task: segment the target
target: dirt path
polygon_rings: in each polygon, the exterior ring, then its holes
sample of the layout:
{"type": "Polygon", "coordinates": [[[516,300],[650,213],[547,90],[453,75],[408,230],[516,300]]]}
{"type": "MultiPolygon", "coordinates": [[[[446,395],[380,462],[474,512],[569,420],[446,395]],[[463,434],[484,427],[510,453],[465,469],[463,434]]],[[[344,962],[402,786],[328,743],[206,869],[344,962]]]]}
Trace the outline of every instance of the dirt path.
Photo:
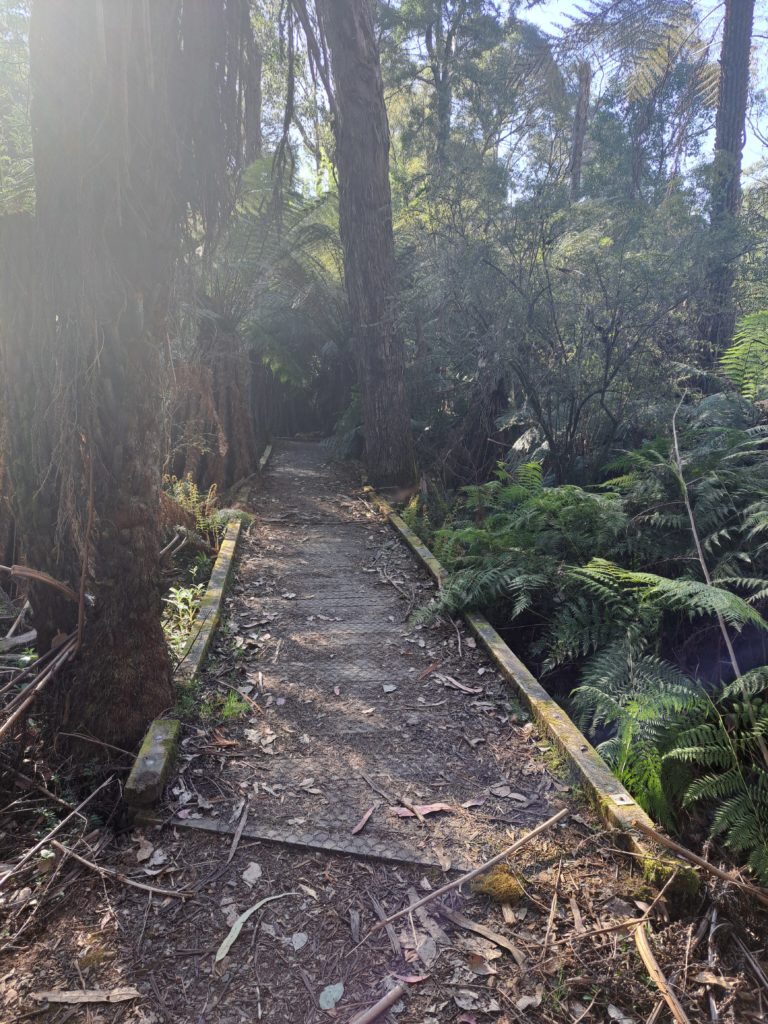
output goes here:
{"type": "MultiPolygon", "coordinates": [[[[573,942],[574,934],[638,913],[633,899],[649,895],[623,859],[614,859],[611,842],[563,779],[551,751],[521,713],[508,689],[460,626],[410,627],[407,613],[428,600],[432,586],[391,531],[358,496],[352,481],[329,464],[321,445],[283,442],[250,500],[256,518],[242,544],[237,575],[198,701],[200,714],[186,725],[178,773],[168,789],[163,826],[121,835],[101,858],[145,883],[195,892],[186,902],[84,877],[2,979],[8,1019],[19,1020],[33,1008],[30,990],[135,985],[142,997],[117,1007],[53,1008],[34,1019],[137,1022],[350,1022],[401,977],[418,978],[388,1019],[407,1024],[645,1020],[656,1001],[627,938],[611,933],[573,942]],[[505,936],[514,952],[452,924],[433,907],[358,945],[383,912],[392,913],[455,876],[455,868],[479,864],[565,803],[575,815],[531,845],[515,865],[526,894],[506,909],[467,888],[445,899],[445,905],[505,936]],[[284,896],[255,911],[220,964],[213,957],[237,916],[267,897],[284,896]],[[421,821],[394,812],[414,805],[446,805],[421,821]]],[[[670,950],[683,943],[683,924],[665,932],[670,950]]]]}

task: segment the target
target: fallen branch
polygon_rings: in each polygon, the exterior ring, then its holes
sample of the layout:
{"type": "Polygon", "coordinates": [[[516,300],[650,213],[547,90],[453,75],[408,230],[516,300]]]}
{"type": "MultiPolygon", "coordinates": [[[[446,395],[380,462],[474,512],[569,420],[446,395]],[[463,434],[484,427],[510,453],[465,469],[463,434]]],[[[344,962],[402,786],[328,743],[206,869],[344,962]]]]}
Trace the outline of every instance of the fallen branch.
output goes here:
{"type": "Polygon", "coordinates": [[[641,958],[651,978],[659,989],[671,1012],[677,1024],[691,1024],[690,1020],[673,991],[656,960],[648,942],[645,926],[636,927],[634,934],[635,942],[641,958]]]}
{"type": "Polygon", "coordinates": [[[15,636],[10,633],[4,638],[0,639],[0,651],[6,652],[19,647],[28,646],[34,642],[37,635],[35,630],[30,630],[25,633],[15,636]]]}
{"type": "Polygon", "coordinates": [[[371,1024],[398,1001],[403,996],[408,993],[407,987],[403,985],[398,985],[373,1005],[367,1010],[353,1019],[349,1024],[371,1024]]]}
{"type": "Polygon", "coordinates": [[[633,826],[647,835],[659,844],[669,849],[681,857],[719,878],[738,886],[765,906],[768,906],[768,892],[716,867],[701,857],[641,821],[634,821],[633,826]]]}
{"type": "Polygon", "coordinates": [[[0,889],[16,873],[38,852],[45,847],[58,832],[70,821],[103,789],[115,779],[113,774],[98,787],[64,818],[42,839],[23,855],[17,864],[0,877],[0,889]]]}
{"type": "Polygon", "coordinates": [[[52,840],[51,845],[65,855],[71,857],[84,866],[104,877],[112,878],[122,883],[154,894],[185,899],[190,898],[195,894],[189,891],[166,889],[135,881],[115,869],[98,865],[76,853],[56,840],[52,840]]]}
{"type": "Polygon", "coordinates": [[[56,579],[44,572],[18,565],[14,565],[10,567],[0,565],[0,571],[6,572],[13,578],[26,578],[44,583],[58,590],[75,603],[79,601],[78,595],[66,584],[56,579]]]}
{"type": "Polygon", "coordinates": [[[125,987],[109,990],[61,990],[36,992],[30,993],[32,999],[39,1001],[44,1001],[52,1003],[73,1004],[96,1003],[115,1003],[140,998],[140,992],[135,987],[125,987]]]}
{"type": "Polygon", "coordinates": [[[464,883],[473,879],[513,854],[544,832],[568,816],[570,812],[568,808],[563,808],[550,818],[540,824],[497,855],[478,867],[427,895],[415,904],[410,905],[381,922],[370,931],[363,941],[364,942],[380,929],[419,908],[450,891],[457,888],[464,883]]]}

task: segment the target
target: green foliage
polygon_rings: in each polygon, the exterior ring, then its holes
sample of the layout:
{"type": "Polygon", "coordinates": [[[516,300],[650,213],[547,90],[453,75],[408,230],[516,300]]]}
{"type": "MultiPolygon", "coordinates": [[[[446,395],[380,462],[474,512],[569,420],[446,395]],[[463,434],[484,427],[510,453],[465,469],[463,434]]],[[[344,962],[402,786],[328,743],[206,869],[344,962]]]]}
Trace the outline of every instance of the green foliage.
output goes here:
{"type": "Polygon", "coordinates": [[[225,722],[235,720],[247,714],[250,709],[248,703],[240,696],[233,692],[229,692],[226,697],[220,695],[216,695],[201,702],[199,710],[200,716],[205,720],[225,722]]]}
{"type": "Polygon", "coordinates": [[[686,789],[684,800],[686,806],[701,804],[713,811],[711,832],[714,837],[721,836],[728,847],[737,854],[747,856],[749,868],[764,882],[768,881],[768,667],[763,666],[745,674],[726,687],[712,704],[707,718],[678,734],[674,748],[666,754],[665,760],[695,770],[697,776],[686,789]]]}
{"type": "Polygon", "coordinates": [[[768,597],[768,475],[764,429],[752,427],[754,408],[712,395],[694,407],[683,409],[678,459],[670,438],[663,436],[621,456],[611,464],[612,479],[590,491],[570,485],[549,486],[539,464],[524,464],[513,471],[501,466],[491,483],[465,488],[448,524],[436,533],[451,573],[437,601],[420,613],[423,619],[474,607],[486,609],[502,626],[519,620],[525,627],[526,657],[534,658],[543,674],[568,671],[579,678],[570,698],[578,723],[595,737],[599,750],[640,804],[654,817],[674,829],[683,808],[702,803],[712,815],[713,830],[736,855],[747,854],[751,868],[766,879],[768,718],[768,669],[754,669],[730,683],[698,675],[676,661],[675,636],[710,636],[712,628],[727,630],[734,643],[744,629],[759,637],[768,627],[761,611],[768,597]],[[697,536],[712,577],[703,579],[697,536]],[[697,537],[691,531],[686,498],[696,519],[697,537]]]}
{"type": "Polygon", "coordinates": [[[194,517],[196,531],[214,547],[218,547],[224,528],[229,520],[228,514],[235,510],[217,510],[217,488],[214,483],[207,491],[201,491],[191,475],[182,479],[172,476],[166,477],[164,482],[167,491],[176,503],[194,517]]]}
{"type": "Polygon", "coordinates": [[[175,659],[180,660],[192,636],[197,612],[206,586],[200,582],[186,587],[172,586],[163,600],[165,607],[162,619],[163,627],[169,647],[175,659]]]}
{"type": "Polygon", "coordinates": [[[744,397],[753,400],[757,398],[768,382],[768,310],[762,310],[743,317],[739,322],[733,344],[724,354],[721,361],[724,372],[737,386],[744,397]]]}

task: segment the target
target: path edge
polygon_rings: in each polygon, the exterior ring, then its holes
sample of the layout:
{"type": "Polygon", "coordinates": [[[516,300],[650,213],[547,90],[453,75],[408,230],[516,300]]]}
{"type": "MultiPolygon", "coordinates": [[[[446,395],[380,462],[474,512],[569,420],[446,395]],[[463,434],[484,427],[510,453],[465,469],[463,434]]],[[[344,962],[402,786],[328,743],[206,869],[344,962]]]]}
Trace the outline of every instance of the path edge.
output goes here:
{"type": "MultiPolygon", "coordinates": [[[[597,751],[568,716],[514,653],[483,614],[475,612],[465,612],[462,617],[506,680],[513,686],[539,726],[555,744],[606,825],[619,829],[630,852],[641,858],[646,873],[653,872],[661,862],[658,856],[633,828],[635,821],[654,828],[654,824],[615,776],[597,751]]],[[[390,504],[370,487],[365,487],[365,494],[388,520],[441,588],[447,574],[442,564],[390,504]]]]}
{"type": "MultiPolygon", "coordinates": [[[[225,594],[232,575],[237,547],[243,525],[241,519],[234,519],[227,524],[206,589],[196,614],[191,635],[177,671],[177,678],[188,683],[195,679],[203,665],[221,617],[225,594]]],[[[130,812],[144,810],[157,803],[174,764],[178,749],[178,740],[181,724],[178,719],[161,717],[153,720],[149,726],[124,787],[123,798],[130,812]]],[[[266,451],[262,457],[265,465],[270,453],[266,451]]]]}

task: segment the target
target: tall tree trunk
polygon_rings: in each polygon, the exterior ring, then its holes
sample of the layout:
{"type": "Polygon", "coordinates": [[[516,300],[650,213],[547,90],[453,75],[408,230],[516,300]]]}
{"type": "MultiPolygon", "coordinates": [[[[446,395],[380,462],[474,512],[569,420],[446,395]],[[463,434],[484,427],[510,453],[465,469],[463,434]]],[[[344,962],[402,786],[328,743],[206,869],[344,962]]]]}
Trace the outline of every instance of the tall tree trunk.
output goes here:
{"type": "Polygon", "coordinates": [[[581,195],[581,184],[584,148],[588,124],[592,75],[591,67],[588,61],[581,61],[578,66],[577,72],[578,80],[578,93],[574,118],[571,151],[569,166],[570,185],[569,192],[571,202],[575,202],[581,195]]]}
{"type": "Polygon", "coordinates": [[[741,205],[741,174],[746,125],[750,54],[754,15],[754,0],[727,0],[720,57],[720,77],[716,123],[715,156],[713,165],[710,201],[713,256],[707,269],[706,304],[701,325],[704,338],[708,341],[713,362],[731,340],[735,329],[736,313],[733,298],[735,264],[738,254],[737,220],[741,205]]]}
{"type": "Polygon", "coordinates": [[[317,0],[331,55],[336,112],[335,123],[340,209],[340,226],[344,255],[345,279],[355,337],[355,353],[362,400],[368,470],[373,481],[381,485],[410,483],[415,472],[410,423],[404,385],[404,348],[396,326],[396,282],[389,174],[389,132],[371,4],[366,0],[317,0]]]}
{"type": "Polygon", "coordinates": [[[83,731],[124,748],[138,743],[148,721],[174,703],[171,666],[160,620],[159,544],[161,403],[171,281],[189,208],[199,213],[208,239],[231,207],[230,174],[253,149],[243,136],[246,96],[253,96],[245,0],[154,0],[150,3],[105,3],[101,0],[34,0],[30,33],[32,107],[36,205],[34,217],[9,218],[2,224],[0,281],[2,314],[0,341],[9,438],[9,476],[24,560],[89,595],[81,609],[40,585],[30,595],[42,651],[59,631],[71,631],[87,608],[77,661],[55,691],[53,724],[83,731]]]}

